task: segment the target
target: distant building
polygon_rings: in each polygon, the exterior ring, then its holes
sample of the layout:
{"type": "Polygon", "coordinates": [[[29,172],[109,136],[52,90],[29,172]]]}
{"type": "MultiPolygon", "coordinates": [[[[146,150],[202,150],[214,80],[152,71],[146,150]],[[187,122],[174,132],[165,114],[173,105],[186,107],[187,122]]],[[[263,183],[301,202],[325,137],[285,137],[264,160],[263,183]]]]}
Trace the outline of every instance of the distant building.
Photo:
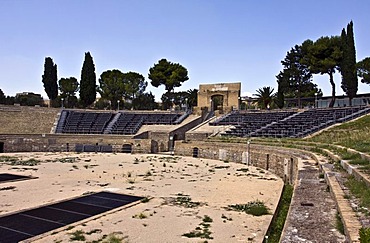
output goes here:
{"type": "MultiPolygon", "coordinates": [[[[312,107],[321,108],[328,108],[332,97],[330,96],[323,96],[321,97],[305,97],[301,98],[302,108],[308,108],[312,107]]],[[[352,106],[363,106],[370,105],[370,93],[367,93],[363,94],[359,94],[355,96],[352,100],[352,106]]],[[[349,106],[349,100],[348,96],[344,95],[340,95],[342,96],[336,96],[334,107],[344,107],[349,106]]],[[[285,101],[285,107],[288,108],[296,107],[298,106],[298,102],[297,98],[286,98],[285,101]]]]}

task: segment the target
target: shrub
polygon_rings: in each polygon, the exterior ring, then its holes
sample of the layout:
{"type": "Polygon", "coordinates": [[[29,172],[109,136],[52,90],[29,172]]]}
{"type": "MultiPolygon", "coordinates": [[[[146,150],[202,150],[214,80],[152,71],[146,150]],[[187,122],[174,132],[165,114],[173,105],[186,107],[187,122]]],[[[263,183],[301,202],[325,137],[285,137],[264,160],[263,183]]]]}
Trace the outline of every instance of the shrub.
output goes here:
{"type": "Polygon", "coordinates": [[[256,200],[257,201],[253,201],[246,203],[248,204],[241,204],[229,205],[228,207],[230,210],[241,211],[254,216],[260,216],[270,214],[269,210],[262,201],[256,200]]]}

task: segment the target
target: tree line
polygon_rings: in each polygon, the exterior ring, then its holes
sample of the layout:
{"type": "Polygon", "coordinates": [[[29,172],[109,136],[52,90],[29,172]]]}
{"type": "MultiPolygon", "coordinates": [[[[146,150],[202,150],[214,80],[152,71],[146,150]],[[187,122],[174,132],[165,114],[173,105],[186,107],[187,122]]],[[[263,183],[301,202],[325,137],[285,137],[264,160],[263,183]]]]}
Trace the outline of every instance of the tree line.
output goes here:
{"type": "Polygon", "coordinates": [[[331,88],[331,99],[328,107],[333,107],[335,103],[336,91],[336,84],[334,80],[334,74],[338,71],[341,75],[341,87],[344,92],[349,98],[349,105],[352,106],[352,99],[356,96],[358,89],[358,77],[361,77],[361,82],[370,84],[370,58],[368,57],[356,63],[356,52],[354,38],[353,22],[351,21],[346,28],[342,29],[341,35],[335,36],[323,36],[314,41],[309,39],[300,44],[293,47],[287,53],[285,57],[281,62],[283,69],[276,77],[278,86],[277,93],[273,93],[274,89],[270,87],[264,87],[258,90],[256,94],[261,105],[264,108],[271,104],[283,109],[285,102],[285,98],[293,98],[297,99],[298,107],[302,107],[301,99],[305,97],[320,97],[323,95],[321,90],[317,85],[312,82],[313,74],[328,75],[331,88]]]}
{"type": "Polygon", "coordinates": [[[174,87],[180,87],[182,83],[188,80],[188,72],[186,68],[177,63],[173,63],[165,59],[160,60],[149,69],[149,76],[152,86],[157,87],[164,84],[166,91],[162,96],[162,107],[158,107],[154,95],[150,92],[145,92],[148,83],[142,74],[130,71],[125,73],[116,69],[103,71],[98,81],[100,85],[96,85],[96,81],[95,66],[91,54],[87,51],[81,72],[80,84],[75,77],[65,78],[61,78],[57,84],[57,66],[50,57],[45,57],[44,73],[42,80],[46,92],[53,106],[76,107],[86,108],[90,107],[94,104],[96,108],[103,109],[115,109],[122,108],[126,109],[147,110],[161,108],[168,109],[175,105],[196,106],[197,98],[196,100],[197,90],[189,90],[186,92],[174,92],[174,87]],[[101,94],[99,100],[96,102],[97,93],[101,94]],[[75,96],[79,90],[79,99],[75,96]]]}

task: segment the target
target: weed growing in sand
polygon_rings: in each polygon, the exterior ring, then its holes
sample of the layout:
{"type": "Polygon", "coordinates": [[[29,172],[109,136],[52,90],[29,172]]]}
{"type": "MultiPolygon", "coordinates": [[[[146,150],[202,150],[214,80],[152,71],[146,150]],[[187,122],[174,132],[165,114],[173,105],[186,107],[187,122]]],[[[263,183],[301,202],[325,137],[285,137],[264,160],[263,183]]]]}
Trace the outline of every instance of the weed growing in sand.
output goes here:
{"type": "Polygon", "coordinates": [[[0,156],[0,162],[15,162],[19,160],[17,157],[9,156],[0,156]]]}
{"type": "Polygon", "coordinates": [[[232,221],[232,218],[231,217],[229,218],[223,214],[222,214],[221,218],[224,219],[223,222],[226,223],[226,219],[228,221],[232,221]]]}
{"type": "Polygon", "coordinates": [[[209,229],[210,225],[209,223],[213,222],[212,218],[211,218],[207,215],[205,215],[201,223],[196,228],[196,229],[188,233],[181,235],[190,238],[196,238],[209,239],[213,239],[213,237],[211,237],[212,232],[209,229]]]}
{"type": "Polygon", "coordinates": [[[132,218],[143,219],[148,218],[148,216],[144,213],[142,212],[138,214],[132,216],[132,218]]]}
{"type": "Polygon", "coordinates": [[[180,206],[182,206],[188,208],[192,208],[196,207],[200,205],[200,202],[193,202],[191,198],[188,196],[180,196],[176,198],[175,203],[176,204],[180,206]]]}
{"type": "Polygon", "coordinates": [[[71,235],[70,240],[73,241],[86,241],[86,237],[84,235],[85,232],[81,230],[77,230],[74,232],[68,234],[71,235]]]}
{"type": "Polygon", "coordinates": [[[241,169],[237,169],[236,171],[247,172],[249,172],[249,168],[239,168],[241,169]]]}
{"type": "Polygon", "coordinates": [[[228,208],[230,210],[241,211],[254,216],[260,216],[270,214],[269,210],[262,201],[256,200],[254,201],[249,202],[246,204],[241,204],[229,205],[228,208]]]}
{"type": "Polygon", "coordinates": [[[141,200],[142,203],[146,203],[150,201],[149,197],[145,197],[142,199],[141,200]]]}
{"type": "Polygon", "coordinates": [[[25,166],[35,166],[39,164],[40,162],[40,161],[33,158],[32,158],[28,160],[22,160],[10,161],[10,165],[14,166],[18,165],[25,166]]]}
{"type": "Polygon", "coordinates": [[[100,243],[98,242],[107,243],[127,243],[129,242],[124,239],[128,238],[128,236],[122,237],[123,236],[119,236],[123,233],[121,232],[114,232],[107,235],[103,235],[100,239],[92,241],[91,243],[100,243]]]}
{"type": "Polygon", "coordinates": [[[90,235],[96,233],[100,233],[103,231],[100,229],[94,229],[88,232],[85,233],[88,235],[90,235]]]}
{"type": "Polygon", "coordinates": [[[135,183],[136,177],[133,177],[133,172],[129,171],[129,172],[126,173],[128,174],[123,174],[124,177],[127,177],[127,182],[131,184],[135,183]]]}
{"type": "Polygon", "coordinates": [[[73,165],[73,167],[72,165],[73,169],[79,169],[77,165],[73,165]]]}
{"type": "Polygon", "coordinates": [[[67,157],[65,158],[61,158],[57,160],[58,162],[65,163],[73,163],[75,162],[80,158],[76,157],[67,157]]]}

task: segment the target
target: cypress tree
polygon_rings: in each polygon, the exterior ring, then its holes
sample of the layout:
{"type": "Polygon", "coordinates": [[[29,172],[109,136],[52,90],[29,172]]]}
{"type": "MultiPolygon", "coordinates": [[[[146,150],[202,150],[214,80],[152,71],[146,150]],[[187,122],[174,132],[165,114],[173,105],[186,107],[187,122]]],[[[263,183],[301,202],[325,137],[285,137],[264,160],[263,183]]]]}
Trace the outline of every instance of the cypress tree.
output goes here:
{"type": "Polygon", "coordinates": [[[91,56],[90,52],[86,52],[88,53],[85,53],[85,57],[81,73],[80,90],[80,97],[81,103],[83,107],[86,107],[92,104],[96,99],[96,80],[95,67],[92,56],[91,56]]]}
{"type": "Polygon", "coordinates": [[[44,89],[48,96],[51,101],[55,100],[57,98],[58,94],[57,74],[57,65],[53,63],[53,62],[52,58],[46,56],[45,60],[44,69],[44,73],[42,76],[42,81],[44,85],[44,89]]]}
{"type": "Polygon", "coordinates": [[[358,89],[358,82],[356,66],[356,53],[354,40],[353,27],[353,22],[351,21],[347,26],[347,31],[343,28],[341,36],[342,50],[343,56],[341,65],[342,83],[341,87],[346,94],[349,98],[349,105],[352,106],[352,100],[357,93],[358,89]]]}

